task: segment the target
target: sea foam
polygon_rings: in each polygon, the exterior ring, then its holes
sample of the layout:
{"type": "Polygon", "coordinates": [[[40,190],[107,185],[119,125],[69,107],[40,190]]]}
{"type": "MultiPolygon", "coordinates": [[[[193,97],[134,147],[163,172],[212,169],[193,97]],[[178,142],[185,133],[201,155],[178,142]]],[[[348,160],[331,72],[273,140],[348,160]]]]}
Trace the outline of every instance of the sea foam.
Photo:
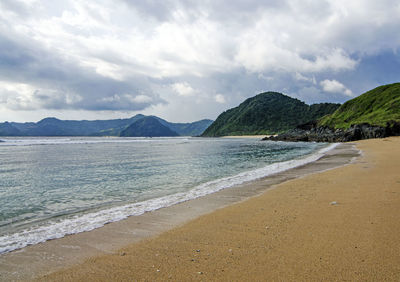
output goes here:
{"type": "Polygon", "coordinates": [[[154,142],[175,142],[179,141],[183,143],[190,140],[186,137],[176,137],[172,138],[166,137],[159,137],[155,138],[145,137],[111,137],[107,138],[103,137],[97,138],[98,137],[79,138],[75,137],[71,138],[8,138],[0,139],[0,146],[24,146],[47,145],[54,145],[77,144],[88,144],[111,143],[131,143],[154,142]]]}
{"type": "Polygon", "coordinates": [[[233,176],[227,177],[204,183],[195,187],[189,191],[152,199],[145,201],[110,208],[90,213],[77,215],[67,218],[49,221],[42,225],[37,226],[33,226],[28,229],[12,234],[0,236],[0,253],[8,252],[52,239],[60,238],[70,234],[74,234],[92,230],[104,226],[105,224],[125,219],[130,216],[136,216],[165,207],[169,206],[200,197],[225,189],[265,177],[313,162],[319,159],[327,152],[337,146],[337,144],[332,144],[312,154],[298,159],[271,164],[261,168],[237,174],[233,176]]]}

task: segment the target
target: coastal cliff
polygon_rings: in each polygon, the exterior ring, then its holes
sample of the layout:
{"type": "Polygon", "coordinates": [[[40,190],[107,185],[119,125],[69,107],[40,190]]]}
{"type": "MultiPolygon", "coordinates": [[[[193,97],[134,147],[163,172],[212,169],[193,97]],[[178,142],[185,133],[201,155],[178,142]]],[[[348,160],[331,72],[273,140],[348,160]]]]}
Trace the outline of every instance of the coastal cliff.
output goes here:
{"type": "Polygon", "coordinates": [[[310,142],[347,142],[351,141],[375,138],[383,138],[391,136],[400,136],[400,122],[391,121],[385,126],[376,126],[366,123],[354,125],[347,129],[333,129],[326,126],[321,126],[319,127],[314,124],[310,124],[299,126],[282,134],[265,138],[262,140],[281,141],[286,141],[295,142],[299,141],[310,142]]]}
{"type": "Polygon", "coordinates": [[[281,134],[265,138],[262,140],[285,141],[303,141],[326,142],[344,142],[375,138],[382,138],[400,135],[400,83],[393,83],[395,84],[384,85],[371,90],[343,104],[333,113],[315,121],[300,125],[281,134]]]}

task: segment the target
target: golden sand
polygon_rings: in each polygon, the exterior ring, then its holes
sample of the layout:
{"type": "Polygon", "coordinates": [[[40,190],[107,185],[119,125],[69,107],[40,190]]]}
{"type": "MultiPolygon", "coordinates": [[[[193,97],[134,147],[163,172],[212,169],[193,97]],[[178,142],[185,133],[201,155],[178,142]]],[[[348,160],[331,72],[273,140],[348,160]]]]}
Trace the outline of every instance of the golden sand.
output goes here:
{"type": "MultiPolygon", "coordinates": [[[[39,280],[60,281],[243,281],[333,281],[337,280],[360,281],[400,281],[400,137],[357,142],[357,146],[365,154],[353,164],[324,172],[285,182],[259,196],[200,217],[188,223],[157,236],[126,247],[115,254],[94,257],[81,264],[40,278],[39,280]]],[[[108,238],[115,241],[119,238],[108,238]]]]}

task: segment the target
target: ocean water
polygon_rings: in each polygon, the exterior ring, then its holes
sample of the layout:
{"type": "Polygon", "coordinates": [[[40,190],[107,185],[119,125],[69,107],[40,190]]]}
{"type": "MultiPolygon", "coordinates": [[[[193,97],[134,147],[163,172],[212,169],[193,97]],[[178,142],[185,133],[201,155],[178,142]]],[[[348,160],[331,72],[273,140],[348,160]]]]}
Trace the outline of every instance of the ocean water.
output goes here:
{"type": "Polygon", "coordinates": [[[328,150],[327,144],[309,143],[264,142],[255,139],[171,138],[63,138],[10,138],[0,138],[4,142],[0,142],[0,254],[33,244],[75,233],[92,230],[108,223],[192,199],[316,160],[321,157],[324,150],[328,150]]]}

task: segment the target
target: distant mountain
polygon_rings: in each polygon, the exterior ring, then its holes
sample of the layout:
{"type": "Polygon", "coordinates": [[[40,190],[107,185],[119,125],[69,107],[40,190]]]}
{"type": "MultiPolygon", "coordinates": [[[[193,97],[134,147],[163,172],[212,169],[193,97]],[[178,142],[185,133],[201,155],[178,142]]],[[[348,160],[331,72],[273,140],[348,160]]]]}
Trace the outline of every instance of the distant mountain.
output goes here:
{"type": "Polygon", "coordinates": [[[386,126],[387,123],[393,121],[400,121],[400,83],[393,83],[395,84],[384,85],[371,90],[353,99],[348,101],[341,106],[332,114],[322,119],[319,123],[320,126],[326,126],[337,129],[347,129],[352,125],[365,123],[376,126],[386,126]]]}
{"type": "Polygon", "coordinates": [[[179,136],[179,134],[172,130],[168,127],[160,122],[157,118],[152,116],[148,116],[140,119],[134,122],[120,133],[120,137],[162,137],[160,136],[168,137],[179,136]]]}
{"type": "Polygon", "coordinates": [[[205,119],[198,121],[190,123],[171,123],[164,120],[156,117],[161,123],[177,133],[182,136],[198,136],[202,134],[213,122],[213,120],[205,119]]]}
{"type": "MultiPolygon", "coordinates": [[[[10,122],[11,125],[19,130],[19,134],[15,134],[13,135],[28,136],[106,136],[104,135],[118,136],[120,132],[136,120],[145,116],[141,115],[138,115],[129,119],[99,120],[90,121],[84,120],[80,121],[72,120],[61,120],[54,118],[46,118],[36,123],[31,122],[23,123],[10,122]]],[[[5,132],[0,132],[0,135],[4,136],[9,135],[9,131],[5,132]]]]}
{"type": "Polygon", "coordinates": [[[5,122],[0,124],[0,136],[18,136],[22,133],[19,130],[10,123],[9,122],[5,122]]]}
{"type": "Polygon", "coordinates": [[[331,113],[335,111],[340,105],[331,103],[315,104],[310,106],[299,100],[276,92],[265,92],[246,100],[237,107],[231,109],[224,112],[215,120],[213,124],[206,129],[202,135],[211,137],[233,135],[273,134],[280,133],[295,127],[300,124],[306,123],[331,113]]]}
{"type": "MultiPolygon", "coordinates": [[[[36,123],[32,122],[21,123],[11,122],[0,123],[0,136],[120,136],[121,132],[123,131],[136,121],[147,118],[147,116],[139,114],[131,118],[126,119],[98,120],[91,121],[83,120],[79,121],[75,120],[61,120],[54,118],[46,118],[36,123]]],[[[203,120],[191,123],[171,123],[160,118],[154,116],[160,123],[181,136],[198,136],[213,122],[210,120],[203,120]]]]}

